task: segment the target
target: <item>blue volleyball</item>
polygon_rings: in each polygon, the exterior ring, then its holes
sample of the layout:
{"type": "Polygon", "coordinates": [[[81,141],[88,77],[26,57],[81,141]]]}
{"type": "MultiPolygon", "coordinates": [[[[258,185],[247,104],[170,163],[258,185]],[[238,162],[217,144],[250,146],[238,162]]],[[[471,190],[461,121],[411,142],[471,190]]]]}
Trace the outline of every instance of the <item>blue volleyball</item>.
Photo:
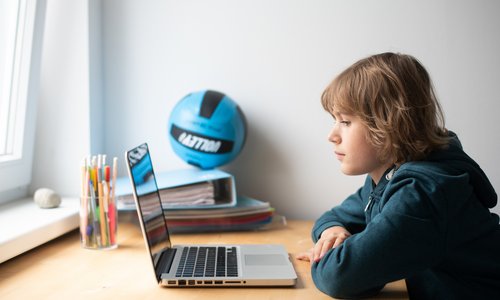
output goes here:
{"type": "Polygon", "coordinates": [[[175,153],[188,163],[203,169],[211,169],[229,163],[240,153],[244,145],[246,137],[246,124],[244,115],[236,102],[223,93],[211,90],[204,90],[189,94],[178,102],[170,114],[168,125],[169,140],[175,153]]]}

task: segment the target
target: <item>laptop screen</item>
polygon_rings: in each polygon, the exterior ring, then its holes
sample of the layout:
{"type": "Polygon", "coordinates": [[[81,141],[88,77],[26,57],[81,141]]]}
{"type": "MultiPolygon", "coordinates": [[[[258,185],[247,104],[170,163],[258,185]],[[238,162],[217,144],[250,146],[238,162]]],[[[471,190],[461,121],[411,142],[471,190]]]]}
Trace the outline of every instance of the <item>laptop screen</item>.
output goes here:
{"type": "Polygon", "coordinates": [[[127,161],[129,165],[130,177],[131,177],[137,198],[138,211],[141,215],[141,219],[144,231],[147,237],[148,245],[153,263],[156,267],[159,257],[158,255],[164,250],[171,247],[169,236],[158,190],[148,147],[145,143],[127,152],[127,161]]]}

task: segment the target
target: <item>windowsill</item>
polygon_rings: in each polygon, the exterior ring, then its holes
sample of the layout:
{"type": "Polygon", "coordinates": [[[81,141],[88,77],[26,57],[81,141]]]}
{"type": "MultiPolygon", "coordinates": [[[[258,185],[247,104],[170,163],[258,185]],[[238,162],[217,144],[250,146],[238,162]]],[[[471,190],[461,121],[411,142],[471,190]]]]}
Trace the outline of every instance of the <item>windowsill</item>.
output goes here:
{"type": "Polygon", "coordinates": [[[27,198],[0,205],[0,263],[38,246],[78,227],[79,225],[79,199],[75,198],[63,198],[60,207],[49,209],[40,209],[34,202],[32,198],[27,198]]]}

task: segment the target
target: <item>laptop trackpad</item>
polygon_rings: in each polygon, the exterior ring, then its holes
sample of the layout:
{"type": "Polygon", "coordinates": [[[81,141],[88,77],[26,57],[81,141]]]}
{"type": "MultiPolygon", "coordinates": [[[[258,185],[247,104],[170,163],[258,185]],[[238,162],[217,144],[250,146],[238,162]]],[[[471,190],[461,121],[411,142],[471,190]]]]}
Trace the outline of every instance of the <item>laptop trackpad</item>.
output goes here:
{"type": "Polygon", "coordinates": [[[274,265],[284,265],[288,264],[286,259],[283,255],[277,254],[246,254],[245,257],[244,262],[245,260],[245,265],[252,266],[256,266],[263,265],[267,266],[274,265]]]}

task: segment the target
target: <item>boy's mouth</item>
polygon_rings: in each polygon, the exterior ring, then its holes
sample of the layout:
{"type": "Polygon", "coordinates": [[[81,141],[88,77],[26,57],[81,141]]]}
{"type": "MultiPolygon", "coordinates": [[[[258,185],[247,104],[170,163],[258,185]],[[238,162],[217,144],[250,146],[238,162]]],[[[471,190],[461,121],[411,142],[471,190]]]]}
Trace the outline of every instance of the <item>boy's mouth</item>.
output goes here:
{"type": "Polygon", "coordinates": [[[338,160],[342,160],[345,156],[345,154],[335,151],[336,152],[334,152],[338,160]]]}

